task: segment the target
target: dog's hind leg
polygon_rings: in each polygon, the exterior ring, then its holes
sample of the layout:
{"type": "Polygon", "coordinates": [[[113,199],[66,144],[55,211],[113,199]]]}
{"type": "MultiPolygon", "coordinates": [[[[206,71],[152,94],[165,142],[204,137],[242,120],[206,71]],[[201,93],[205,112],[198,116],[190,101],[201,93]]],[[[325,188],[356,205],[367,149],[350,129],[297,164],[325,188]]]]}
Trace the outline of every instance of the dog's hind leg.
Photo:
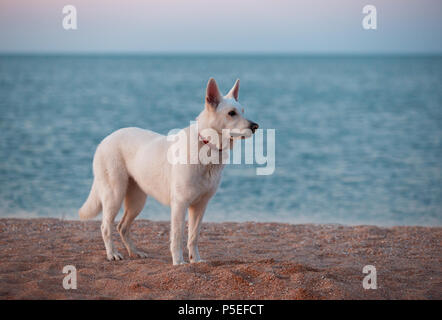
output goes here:
{"type": "Polygon", "coordinates": [[[147,254],[138,249],[133,243],[130,237],[130,226],[134,220],[142,210],[145,204],[147,196],[139,187],[137,183],[133,179],[129,179],[129,182],[124,202],[125,209],[123,219],[118,223],[117,229],[120,234],[122,240],[130,256],[138,256],[142,258],[146,258],[147,254]]]}
{"type": "Polygon", "coordinates": [[[126,174],[118,174],[119,177],[113,177],[112,184],[108,184],[103,188],[102,193],[103,216],[101,228],[103,240],[105,245],[107,258],[109,260],[120,260],[124,258],[115,248],[112,242],[111,235],[111,229],[113,225],[115,218],[119,211],[121,207],[122,202],[126,192],[128,179],[126,174]]]}

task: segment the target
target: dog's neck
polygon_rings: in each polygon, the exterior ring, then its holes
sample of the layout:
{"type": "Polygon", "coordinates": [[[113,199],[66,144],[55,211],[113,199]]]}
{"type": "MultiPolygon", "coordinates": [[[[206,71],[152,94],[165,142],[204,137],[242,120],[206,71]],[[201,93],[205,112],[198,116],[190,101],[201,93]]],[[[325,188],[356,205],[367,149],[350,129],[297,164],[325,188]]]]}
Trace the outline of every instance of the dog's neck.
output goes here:
{"type": "MultiPolygon", "coordinates": [[[[223,152],[227,152],[227,150],[220,150],[216,144],[212,143],[205,137],[199,133],[199,127],[192,125],[184,129],[187,133],[188,139],[187,143],[189,155],[193,152],[197,152],[198,160],[198,164],[205,173],[210,176],[213,176],[221,172],[224,166],[222,160],[223,152]],[[215,156],[218,157],[218,163],[202,163],[199,157],[201,152],[202,148],[206,149],[201,153],[207,152],[211,157],[215,156]],[[198,146],[196,150],[192,150],[190,146],[194,142],[198,142],[198,146]],[[196,136],[197,141],[195,141],[196,136]],[[192,136],[193,138],[189,138],[192,136]]],[[[187,159],[190,161],[190,158],[187,159]]]]}
{"type": "Polygon", "coordinates": [[[211,124],[209,112],[207,110],[203,110],[196,119],[198,131],[198,138],[202,145],[207,145],[213,150],[220,151],[221,153],[222,149],[228,148],[233,149],[233,141],[229,138],[224,137],[222,133],[217,129],[212,127],[211,124]],[[203,132],[206,129],[210,129],[218,134],[218,138],[216,142],[211,141],[211,137],[206,137],[203,132]]]}
{"type": "Polygon", "coordinates": [[[212,150],[220,152],[223,150],[220,150],[218,146],[212,143],[211,143],[209,139],[202,136],[200,132],[198,132],[198,135],[199,141],[203,143],[203,145],[208,145],[212,150]]]}

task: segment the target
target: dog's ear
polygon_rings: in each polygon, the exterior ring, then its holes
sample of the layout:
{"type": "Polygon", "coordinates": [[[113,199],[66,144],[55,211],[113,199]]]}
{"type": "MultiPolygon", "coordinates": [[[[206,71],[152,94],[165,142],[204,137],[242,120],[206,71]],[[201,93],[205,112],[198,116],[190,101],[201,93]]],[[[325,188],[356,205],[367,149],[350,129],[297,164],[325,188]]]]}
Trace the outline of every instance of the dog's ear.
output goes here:
{"type": "Polygon", "coordinates": [[[206,107],[209,107],[214,109],[218,106],[221,101],[222,98],[217,85],[216,81],[212,78],[210,78],[207,85],[206,94],[206,107]]]}
{"type": "Polygon", "coordinates": [[[234,85],[227,95],[227,97],[233,98],[237,101],[238,101],[239,91],[239,87],[240,81],[241,80],[237,79],[234,85]]]}

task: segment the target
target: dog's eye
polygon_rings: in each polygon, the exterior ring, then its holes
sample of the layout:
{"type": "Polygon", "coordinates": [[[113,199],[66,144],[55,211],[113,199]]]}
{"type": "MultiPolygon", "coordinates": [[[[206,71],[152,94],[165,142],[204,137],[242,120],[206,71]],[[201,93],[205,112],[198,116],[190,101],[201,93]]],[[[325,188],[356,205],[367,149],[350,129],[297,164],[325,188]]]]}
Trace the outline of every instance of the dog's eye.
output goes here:
{"type": "Polygon", "coordinates": [[[236,115],[236,111],[233,110],[229,112],[228,115],[233,117],[234,116],[236,115]]]}

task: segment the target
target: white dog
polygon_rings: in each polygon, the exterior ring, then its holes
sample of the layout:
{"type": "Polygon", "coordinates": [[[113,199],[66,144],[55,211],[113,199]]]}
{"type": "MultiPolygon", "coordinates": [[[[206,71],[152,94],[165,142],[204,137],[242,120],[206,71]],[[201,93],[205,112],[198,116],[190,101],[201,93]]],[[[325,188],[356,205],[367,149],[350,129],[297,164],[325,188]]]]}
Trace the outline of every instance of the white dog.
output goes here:
{"type": "MultiPolygon", "coordinates": [[[[171,252],[174,265],[184,264],[182,245],[186,211],[189,208],[188,229],[188,249],[190,262],[202,262],[198,250],[198,237],[202,219],[208,202],[217,190],[224,164],[204,164],[198,160],[196,164],[171,163],[168,159],[168,151],[172,143],[167,137],[154,132],[137,128],[123,128],[109,135],[98,145],[93,161],[94,181],[88,198],[79,211],[80,219],[91,219],[103,211],[101,230],[108,260],[120,260],[123,256],[114,248],[111,238],[111,227],[124,199],[124,216],[116,227],[130,256],[146,257],[145,253],[136,248],[129,237],[129,230],[133,221],[142,210],[148,194],[160,202],[171,207],[171,252]]],[[[221,134],[224,129],[234,129],[241,134],[234,137],[245,138],[250,137],[258,127],[257,124],[244,118],[242,114],[242,106],[238,103],[239,79],[228,94],[222,98],[215,81],[212,77],[208,83],[206,91],[205,107],[196,120],[197,126],[191,126],[181,130],[187,137],[197,133],[197,140],[198,150],[209,147],[210,151],[219,154],[226,144],[225,138],[215,142],[202,134],[206,128],[221,134]]],[[[231,149],[234,136],[228,136],[228,144],[231,149]]]]}

